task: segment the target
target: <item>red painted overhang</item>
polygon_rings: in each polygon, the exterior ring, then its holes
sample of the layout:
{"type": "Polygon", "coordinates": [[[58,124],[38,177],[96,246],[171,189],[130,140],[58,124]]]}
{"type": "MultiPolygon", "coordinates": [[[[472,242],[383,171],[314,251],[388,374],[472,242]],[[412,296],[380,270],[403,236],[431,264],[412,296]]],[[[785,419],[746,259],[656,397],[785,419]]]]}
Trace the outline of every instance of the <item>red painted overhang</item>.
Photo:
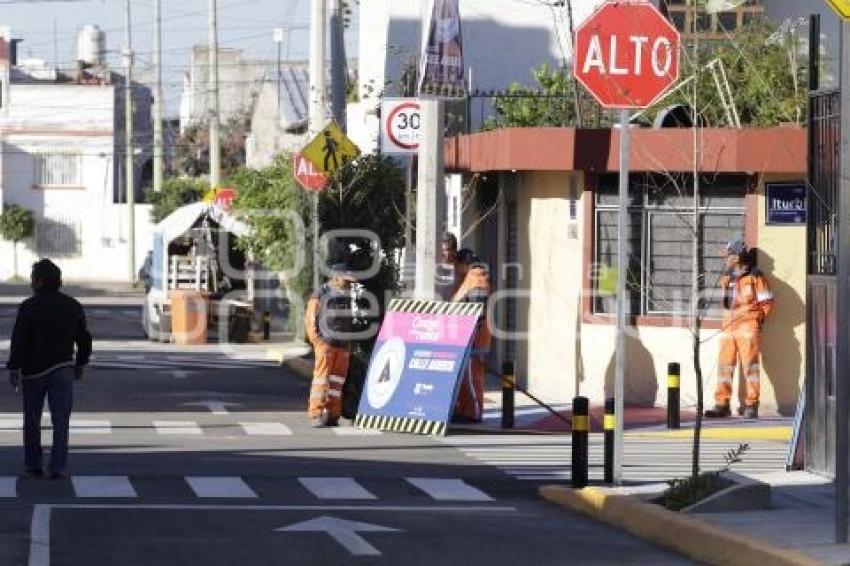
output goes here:
{"type": "MultiPolygon", "coordinates": [[[[476,172],[499,171],[617,171],[619,159],[619,131],[615,129],[536,128],[510,128],[447,139],[445,143],[445,161],[447,170],[476,172]]],[[[706,128],[698,131],[701,159],[700,169],[705,172],[730,173],[782,173],[805,175],[807,170],[807,135],[805,129],[794,126],[783,127],[734,129],[722,128],[706,128]]],[[[660,129],[633,128],[631,132],[631,171],[692,171],[694,157],[693,130],[676,128],[660,129]]]]}

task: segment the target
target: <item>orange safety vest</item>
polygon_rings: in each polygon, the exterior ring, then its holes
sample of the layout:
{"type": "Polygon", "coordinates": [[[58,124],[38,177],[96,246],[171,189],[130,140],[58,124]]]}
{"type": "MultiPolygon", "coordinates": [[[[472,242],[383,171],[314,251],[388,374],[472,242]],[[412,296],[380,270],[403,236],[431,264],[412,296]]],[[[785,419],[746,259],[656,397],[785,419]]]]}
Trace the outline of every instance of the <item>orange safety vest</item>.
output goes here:
{"type": "Polygon", "coordinates": [[[452,298],[452,302],[470,301],[483,302],[485,311],[474,338],[473,345],[474,349],[484,351],[489,350],[492,343],[492,336],[487,318],[487,299],[491,291],[487,267],[473,265],[469,270],[461,285],[452,298]]]}
{"type": "Polygon", "coordinates": [[[723,275],[720,280],[720,285],[723,292],[724,326],[738,325],[750,323],[761,325],[765,319],[772,311],[775,299],[765,276],[756,268],[752,268],[747,272],[736,277],[730,274],[723,275]]]}

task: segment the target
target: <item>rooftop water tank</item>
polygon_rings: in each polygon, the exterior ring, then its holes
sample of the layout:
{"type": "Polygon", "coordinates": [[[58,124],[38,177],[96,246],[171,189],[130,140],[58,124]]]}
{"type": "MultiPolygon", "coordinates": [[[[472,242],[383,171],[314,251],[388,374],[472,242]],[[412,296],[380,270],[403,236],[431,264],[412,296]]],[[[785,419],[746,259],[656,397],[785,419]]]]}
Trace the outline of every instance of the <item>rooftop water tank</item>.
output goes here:
{"type": "Polygon", "coordinates": [[[103,64],[105,51],[105,33],[96,25],[88,25],[79,30],[77,45],[77,60],[87,66],[98,66],[103,64]]]}

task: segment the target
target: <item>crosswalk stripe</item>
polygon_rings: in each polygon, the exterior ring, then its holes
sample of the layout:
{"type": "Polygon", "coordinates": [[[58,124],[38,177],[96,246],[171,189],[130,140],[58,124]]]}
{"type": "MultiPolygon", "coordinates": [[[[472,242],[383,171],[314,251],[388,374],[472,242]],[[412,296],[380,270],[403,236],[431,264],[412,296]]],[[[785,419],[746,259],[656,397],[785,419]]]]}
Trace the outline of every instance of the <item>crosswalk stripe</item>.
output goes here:
{"type": "Polygon", "coordinates": [[[374,500],[376,496],[364,488],[352,478],[342,477],[331,478],[311,477],[301,477],[297,479],[303,486],[319,499],[374,500]]]}
{"type": "Polygon", "coordinates": [[[0,432],[19,431],[23,428],[23,418],[4,418],[0,420],[0,432]]]}
{"type": "Polygon", "coordinates": [[[238,424],[242,427],[246,434],[254,436],[285,436],[292,435],[291,429],[282,423],[272,422],[243,422],[238,424]]]}
{"type": "Polygon", "coordinates": [[[0,498],[15,498],[17,495],[16,490],[17,482],[17,478],[13,476],[0,476],[0,498]]]}
{"type": "Polygon", "coordinates": [[[492,501],[491,497],[479,489],[474,487],[459,479],[406,478],[407,482],[424,492],[435,500],[444,501],[492,501]]]}
{"type": "Polygon", "coordinates": [[[355,427],[334,427],[332,430],[334,434],[341,436],[370,436],[383,435],[382,431],[375,429],[370,429],[355,427]]]}
{"type": "Polygon", "coordinates": [[[153,424],[158,434],[173,435],[200,435],[204,433],[195,421],[153,421],[153,424]]]}
{"type": "Polygon", "coordinates": [[[73,476],[71,479],[76,495],[82,498],[135,498],[138,496],[132,484],[127,476],[73,476]]]}
{"type": "Polygon", "coordinates": [[[198,498],[258,498],[257,494],[239,477],[186,477],[185,480],[198,498]]]}
{"type": "MultiPolygon", "coordinates": [[[[467,456],[487,465],[495,467],[507,475],[525,481],[565,481],[571,479],[571,443],[569,437],[499,436],[488,435],[443,438],[441,442],[453,446],[467,456]]],[[[627,438],[624,448],[623,463],[623,475],[626,480],[661,481],[689,475],[691,470],[691,443],[689,438],[627,438]]],[[[750,441],[750,448],[742,457],[742,462],[732,465],[733,470],[750,473],[784,470],[788,443],[776,441],[750,441]]],[[[733,440],[703,440],[701,451],[701,466],[707,470],[726,468],[726,452],[738,445],[733,440]]],[[[601,437],[595,435],[590,437],[589,456],[589,478],[594,481],[602,479],[604,450],[601,437]]]]}
{"type": "Polygon", "coordinates": [[[70,424],[70,432],[74,434],[112,434],[112,429],[111,422],[107,420],[79,420],[71,419],[70,424]]]}

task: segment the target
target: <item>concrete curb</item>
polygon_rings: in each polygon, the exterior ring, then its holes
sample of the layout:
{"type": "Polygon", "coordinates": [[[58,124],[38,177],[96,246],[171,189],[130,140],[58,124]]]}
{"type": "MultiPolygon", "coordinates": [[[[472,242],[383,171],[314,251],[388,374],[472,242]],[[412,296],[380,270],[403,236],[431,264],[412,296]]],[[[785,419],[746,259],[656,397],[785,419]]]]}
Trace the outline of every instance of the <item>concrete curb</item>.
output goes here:
{"type": "Polygon", "coordinates": [[[730,471],[721,472],[721,476],[733,484],[692,505],[681,510],[680,513],[718,513],[762,510],[769,509],[771,497],[771,485],[730,471]]]}
{"type": "Polygon", "coordinates": [[[644,502],[635,497],[619,493],[614,489],[590,487],[578,490],[552,485],[540,487],[540,495],[546,500],[582,513],[596,519],[621,528],[641,538],[672,549],[704,563],[727,566],[751,566],[755,564],[770,564],[774,566],[813,566],[822,563],[791,549],[774,546],[759,539],[728,531],[694,517],[668,510],[658,505],[644,502]]]}

